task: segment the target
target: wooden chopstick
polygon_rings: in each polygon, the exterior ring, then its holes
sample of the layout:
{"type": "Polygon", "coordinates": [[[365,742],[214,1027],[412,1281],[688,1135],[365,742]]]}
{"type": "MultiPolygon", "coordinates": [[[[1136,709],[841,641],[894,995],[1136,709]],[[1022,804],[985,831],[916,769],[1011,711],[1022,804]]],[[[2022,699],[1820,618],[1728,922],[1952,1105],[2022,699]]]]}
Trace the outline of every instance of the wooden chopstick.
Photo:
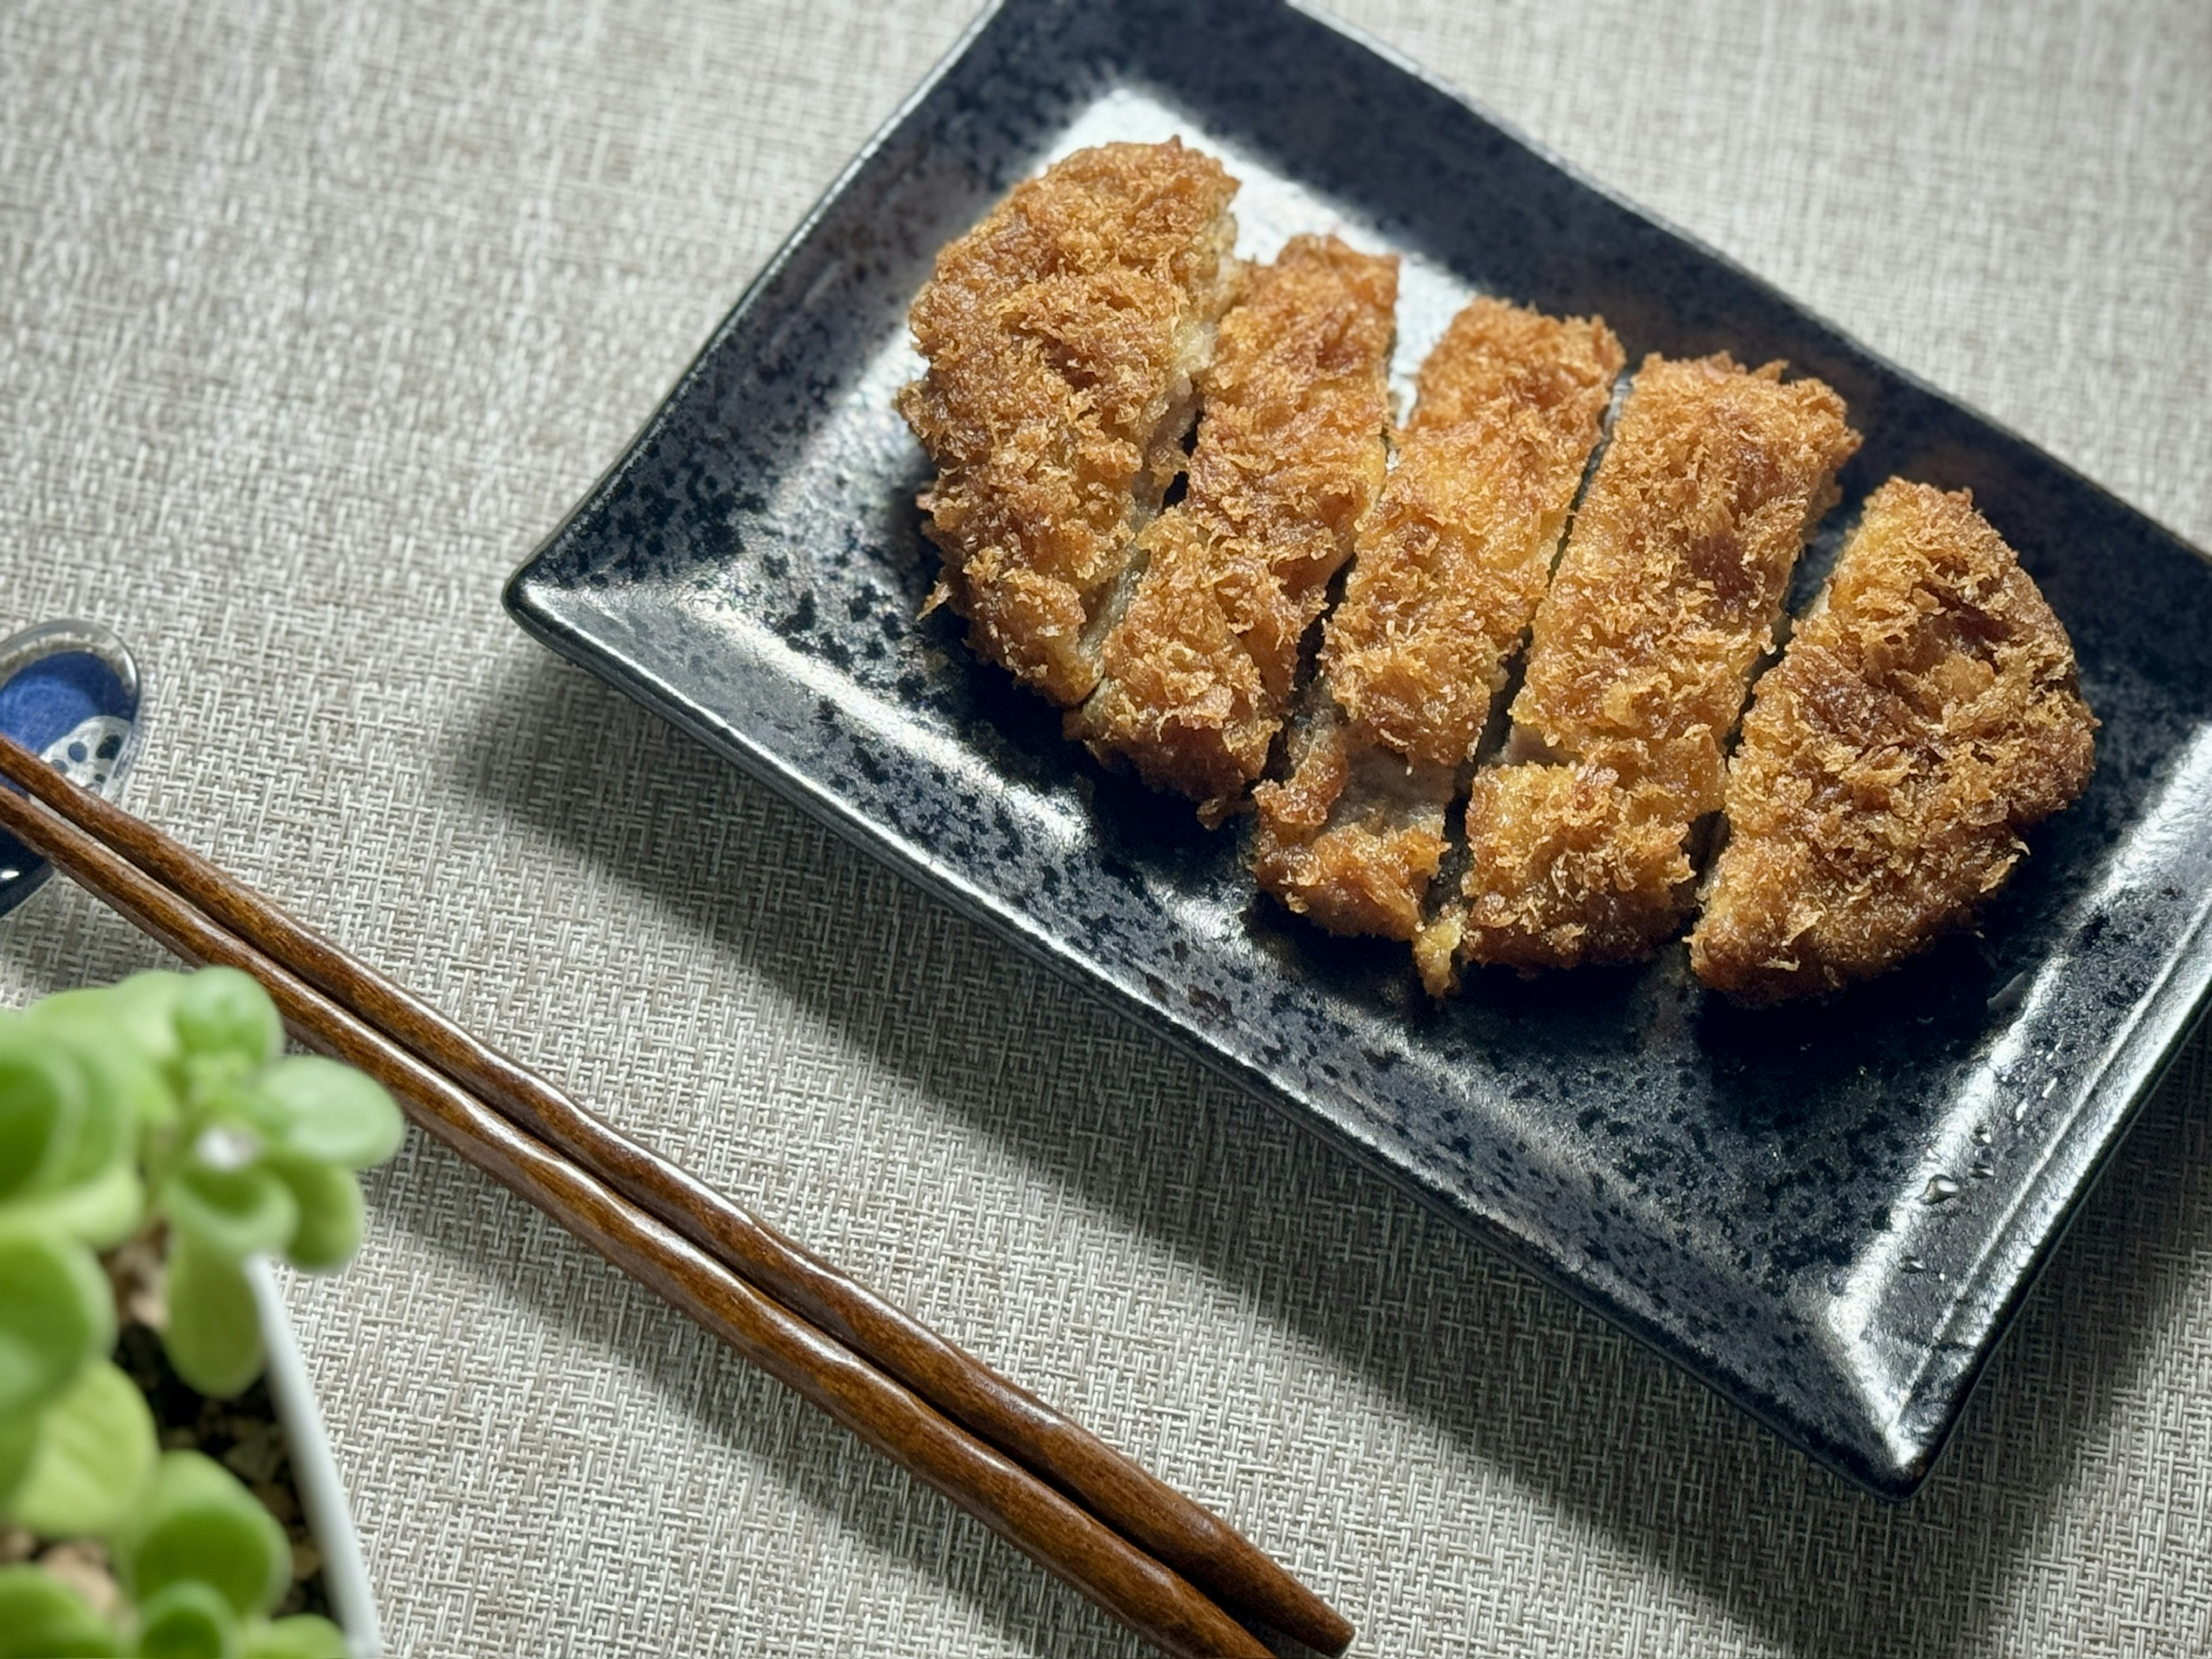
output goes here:
{"type": "Polygon", "coordinates": [[[982,1439],[1060,1489],[1237,1614],[1333,1655],[1350,1643],[1352,1627],[1322,1601],[1219,1518],[943,1337],[850,1279],[673,1164],[629,1140],[547,1081],[501,1054],[181,844],[0,739],[0,772],[243,939],[671,1227],[768,1295],[852,1348],[982,1439]]]}
{"type": "MultiPolygon", "coordinates": [[[[1016,1386],[672,1164],[629,1141],[544,1081],[478,1041],[185,848],[64,778],[0,737],[0,771],[54,809],[52,817],[0,790],[0,823],[175,948],[280,977],[295,1007],[278,1000],[305,1040],[331,1048],[342,1030],[351,1059],[419,1104],[426,1127],[750,1354],[749,1340],[701,1309],[699,1296],[647,1264],[666,1257],[659,1243],[615,1243],[586,1218],[615,1207],[663,1243],[672,1228],[691,1267],[707,1260],[726,1282],[746,1281],[820,1347],[825,1336],[881,1369],[914,1405],[957,1419],[993,1450],[1051,1481],[1152,1554],[1186,1593],[1193,1581],[1239,1614],[1333,1654],[1350,1642],[1352,1626],[1231,1528],[1016,1386]],[[543,1165],[565,1158],[582,1166],[549,1187],[543,1165]],[[577,1206],[580,1189],[602,1201],[577,1206]],[[519,1143],[538,1161],[517,1161],[519,1143]],[[487,1140],[485,1119],[501,1121],[487,1140]]],[[[1157,1641],[1174,1628],[1113,1605],[1066,1564],[979,1509],[977,1514],[1157,1641]]],[[[759,1362],[969,1508],[970,1498],[796,1382],[785,1368],[759,1362]]],[[[1231,1646],[1224,1620],[1195,1652],[1266,1651],[1231,1646]]]]}
{"type": "Polygon", "coordinates": [[[1341,1616],[1218,1518],[963,1351],[849,1279],[675,1165],[630,1141],[549,1083],[496,1051],[178,842],[0,741],[0,770],[198,908],[635,1203],[793,1311],[836,1337],[1007,1455],[1042,1476],[1236,1613],[1330,1654],[1342,1650],[1353,1632],[1341,1616]]]}
{"type": "Polygon", "coordinates": [[[1267,1659],[1267,1650],[1188,1583],[1079,1507],[953,1424],[894,1380],[738,1278],[734,1273],[113,854],[83,831],[0,790],[0,824],[186,960],[238,967],[260,980],[301,1041],[371,1073],[396,1094],[413,1121],[858,1434],[1167,1651],[1196,1659],[1219,1653],[1267,1659]]]}

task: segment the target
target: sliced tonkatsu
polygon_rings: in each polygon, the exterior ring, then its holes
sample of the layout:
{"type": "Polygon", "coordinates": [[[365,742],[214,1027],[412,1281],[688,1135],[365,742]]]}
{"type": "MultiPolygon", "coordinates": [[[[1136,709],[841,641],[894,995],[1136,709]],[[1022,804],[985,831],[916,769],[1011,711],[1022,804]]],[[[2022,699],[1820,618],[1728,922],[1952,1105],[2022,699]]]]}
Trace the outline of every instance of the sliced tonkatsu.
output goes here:
{"type": "Polygon", "coordinates": [[[1183,498],[1155,518],[1138,541],[1141,572],[1125,608],[1105,636],[1097,689],[1066,718],[1066,729],[1105,760],[1129,763],[1149,784],[1192,796],[1208,824],[1218,823],[1261,773],[1293,690],[1302,638],[1323,609],[1328,583],[1352,553],[1353,532],[1384,483],[1389,412],[1387,380],[1397,292],[1397,260],[1358,252],[1334,237],[1298,236],[1273,264],[1251,271],[1242,299],[1224,317],[1212,366],[1202,376],[1203,410],[1183,498]]]}
{"type": "Polygon", "coordinates": [[[1506,763],[1476,774],[1466,815],[1469,863],[1462,908],[1448,908],[1422,939],[1423,975],[1434,990],[1448,983],[1454,958],[1527,969],[1642,960],[1680,927],[1692,901],[1691,827],[1722,807],[1725,745],[1737,722],[1754,664],[1772,647],[1790,574],[1809,530],[1837,498],[1834,474],[1859,446],[1839,398],[1819,380],[1784,380],[1779,363],[1750,372],[1719,354],[1694,361],[1648,357],[1639,370],[1534,621],[1506,763]]]}
{"type": "Polygon", "coordinates": [[[901,392],[897,406],[939,469],[921,503],[945,566],[931,604],[947,603],[969,621],[972,647],[1058,704],[1078,704],[1097,684],[1103,635],[1131,572],[1135,543],[1186,462],[1182,446],[1197,411],[1196,380],[1212,358],[1216,328],[1237,283],[1230,201],[1237,185],[1212,158],[1172,140],[1160,145],[1114,143],[1078,152],[1017,187],[981,225],[944,247],[909,318],[927,373],[901,392]]]}
{"type": "Polygon", "coordinates": [[[2075,658],[2064,630],[2003,539],[1974,508],[1970,495],[1893,479],[1872,496],[1821,597],[1794,633],[1784,660],[1761,678],[1726,780],[1728,834],[1690,949],[1692,969],[1705,984],[1753,1005],[1822,994],[1879,973],[1966,922],[2024,855],[2021,831],[2069,805],[2087,785],[2096,723],[2079,696],[2075,658]]]}
{"type": "Polygon", "coordinates": [[[1376,507],[1359,525],[1344,596],[1326,626],[1320,674],[1289,737],[1289,776],[1257,787],[1254,870],[1261,884],[1286,905],[1331,931],[1413,939],[1444,848],[1444,815],[1548,579],[1558,544],[1624,358],[1619,342],[1600,319],[1560,319],[1485,297],[1462,309],[1421,367],[1417,404],[1376,507]]]}
{"type": "Polygon", "coordinates": [[[1275,900],[1328,931],[1407,940],[1425,986],[1442,996],[1467,963],[1537,970],[1644,961],[1705,907],[1688,944],[1697,976],[1746,1005],[1820,995],[1882,971],[1966,922],[2024,856],[2023,832],[2087,787],[2095,732],[2063,628],[1969,496],[1893,479],[1872,496],[1823,593],[1769,673],[1792,570],[1860,440],[1831,386],[1727,356],[1643,361],[1607,436],[1626,356],[1601,319],[1562,319],[1486,296],[1466,305],[1425,359],[1393,464],[1389,389],[1400,265],[1326,235],[1297,235],[1265,266],[1235,258],[1234,178],[1176,139],[1079,150],[1013,189],[977,227],[944,246],[909,317],[927,372],[896,400],[938,473],[920,501],[943,564],[928,602],[966,618],[972,649],[1063,709],[1063,730],[1106,763],[1191,799],[1209,829],[1251,800],[1253,874],[1275,900]],[[1441,884],[1451,802],[1464,792],[1465,874],[1441,884]]]}

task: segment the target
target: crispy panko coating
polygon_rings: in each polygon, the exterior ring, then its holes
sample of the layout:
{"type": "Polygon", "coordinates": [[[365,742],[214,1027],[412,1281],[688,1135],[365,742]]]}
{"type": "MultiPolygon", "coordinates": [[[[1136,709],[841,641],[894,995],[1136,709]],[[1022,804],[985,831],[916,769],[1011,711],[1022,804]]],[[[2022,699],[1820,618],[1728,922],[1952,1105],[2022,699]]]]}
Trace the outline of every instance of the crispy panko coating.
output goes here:
{"type": "Polygon", "coordinates": [[[1216,325],[1233,296],[1237,276],[1229,203],[1237,186],[1213,159],[1172,140],[1159,145],[1112,143],[1073,154],[1014,190],[982,223],[942,250],[909,318],[927,373],[900,392],[898,408],[940,470],[921,503],[945,562],[932,605],[946,601],[970,621],[972,647],[1058,704],[1079,703],[1099,678],[1100,618],[1130,568],[1133,544],[1184,463],[1182,445],[1196,410],[1195,379],[1211,357],[1216,325]]]}
{"type": "Polygon", "coordinates": [[[1184,499],[1156,518],[1139,540],[1145,568],[1124,612],[1105,637],[1101,683],[1066,726],[1102,757],[1129,761],[1149,784],[1194,796],[1208,825],[1217,823],[1263,768],[1294,684],[1302,637],[1323,609],[1327,583],[1352,552],[1353,530],[1383,483],[1389,416],[1387,372],[1395,326],[1398,261],[1358,252],[1331,236],[1293,239],[1273,264],[1251,273],[1243,297],[1223,319],[1212,364],[1201,379],[1204,407],[1184,499]]]}
{"type": "Polygon", "coordinates": [[[1530,969],[1643,959],[1679,925],[1692,897],[1686,846],[1692,824],[1723,805],[1723,746],[1738,719],[1753,666],[1772,646],[1790,573],[1809,529],[1836,499],[1834,473],[1859,446],[1838,396],[1816,379],[1784,383],[1779,363],[1749,373],[1722,354],[1694,361],[1648,358],[1642,366],[1534,623],[1523,686],[1513,702],[1512,763],[1477,774],[1468,810],[1469,855],[1465,915],[1446,918],[1422,958],[1434,970],[1454,931],[1460,958],[1530,969]]]}
{"type": "Polygon", "coordinates": [[[1443,817],[1455,785],[1455,769],[1410,763],[1358,738],[1334,704],[1326,699],[1293,724],[1289,743],[1290,775],[1285,781],[1263,783],[1254,792],[1259,821],[1251,860],[1258,884],[1291,908],[1332,933],[1412,939],[1421,925],[1421,900],[1438,868],[1446,846],[1443,817]]]}
{"type": "Polygon", "coordinates": [[[1619,342],[1601,319],[1559,319],[1482,297],[1460,313],[1421,370],[1417,405],[1378,512],[1363,526],[1358,559],[1328,626],[1324,665],[1330,691],[1361,732],[1410,759],[1450,769],[1468,758],[1550,576],[1553,556],[1624,358],[1619,342]]]}
{"type": "MultiPolygon", "coordinates": [[[[1478,775],[1468,804],[1467,837],[1492,862],[1482,878],[1485,890],[1530,894],[1572,893],[1571,935],[1542,941],[1541,947],[1589,962],[1633,961],[1680,925],[1679,892],[1694,873],[1683,845],[1684,827],[1675,822],[1664,791],[1649,785],[1638,791],[1618,787],[1610,772],[1576,765],[1531,763],[1498,767],[1478,775]]],[[[1468,911],[1447,904],[1415,939],[1413,953],[1425,986],[1440,996],[1455,983],[1455,956],[1464,942],[1468,911]]]]}
{"type": "Polygon", "coordinates": [[[1418,404],[1377,505],[1359,526],[1344,598],[1328,621],[1314,711],[1293,737],[1291,777],[1254,792],[1260,823],[1253,854],[1255,876],[1280,901],[1329,930],[1413,939],[1445,846],[1444,813],[1549,576],[1553,556],[1624,357],[1618,341],[1599,319],[1563,320],[1481,297],[1461,311],[1420,369],[1418,404]]]}
{"type": "Polygon", "coordinates": [[[2094,720],[2079,696],[2075,659],[2065,632],[2011,550],[1972,506],[1971,496],[1893,479],[1872,496],[1820,603],[1796,631],[1783,661],[1762,678],[1726,781],[1729,832],[1690,950],[1692,969],[1705,983],[1751,1005],[1825,993],[1880,972],[1964,923],[2025,854],[2020,831],[2068,805],[2086,787],[2093,765],[2094,720]]]}

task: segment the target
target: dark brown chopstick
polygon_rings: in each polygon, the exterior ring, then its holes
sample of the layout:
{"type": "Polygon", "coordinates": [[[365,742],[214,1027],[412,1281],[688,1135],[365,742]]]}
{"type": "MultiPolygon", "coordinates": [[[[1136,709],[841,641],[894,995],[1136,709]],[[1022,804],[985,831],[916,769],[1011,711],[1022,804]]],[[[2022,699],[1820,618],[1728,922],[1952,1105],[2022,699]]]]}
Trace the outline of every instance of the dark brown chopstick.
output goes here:
{"type": "Polygon", "coordinates": [[[1352,1626],[1231,1528],[1018,1388],[690,1176],[617,1133],[559,1091],[304,927],[207,861],[0,739],[0,771],[54,809],[52,817],[0,790],[0,823],[158,936],[201,959],[231,961],[264,979],[305,1041],[343,1052],[416,1104],[424,1126],[861,1433],[1172,1651],[1265,1652],[1182,1581],[1188,1578],[1236,1613],[1333,1654],[1350,1642],[1352,1626]],[[1180,1625],[1102,1595],[1093,1559],[1115,1558],[1109,1587],[1128,1578],[1130,1564],[1085,1534],[1083,1559],[1073,1564],[1051,1553],[1066,1531],[1038,1533],[1037,1498],[1080,1516],[1083,1510],[1038,1485],[1018,1526],[999,1497],[959,1487],[943,1466],[906,1455],[824,1395],[805,1357],[842,1343],[886,1373],[879,1382],[1006,1474],[1010,1457],[1087,1506],[1109,1539],[1116,1528],[1156,1558],[1122,1547],[1219,1624],[1196,1648],[1177,1645],[1205,1620],[1186,1609],[1180,1625]],[[757,1340],[714,1312],[750,1284],[757,1303],[809,1338],[799,1358],[763,1358],[757,1340]],[[935,1413],[953,1418],[987,1444],[979,1446],[935,1413]],[[619,1216],[629,1231],[607,1231],[605,1215],[619,1216]]]}
{"type": "Polygon", "coordinates": [[[738,1279],[735,1274],[216,923],[76,828],[0,789],[0,824],[188,961],[236,966],[262,981],[300,1040],[370,1073],[398,1095],[413,1121],[785,1382],[1167,1651],[1196,1659],[1223,1653],[1265,1659],[1267,1650],[1185,1581],[1069,1500],[960,1429],[892,1379],[738,1279]]]}

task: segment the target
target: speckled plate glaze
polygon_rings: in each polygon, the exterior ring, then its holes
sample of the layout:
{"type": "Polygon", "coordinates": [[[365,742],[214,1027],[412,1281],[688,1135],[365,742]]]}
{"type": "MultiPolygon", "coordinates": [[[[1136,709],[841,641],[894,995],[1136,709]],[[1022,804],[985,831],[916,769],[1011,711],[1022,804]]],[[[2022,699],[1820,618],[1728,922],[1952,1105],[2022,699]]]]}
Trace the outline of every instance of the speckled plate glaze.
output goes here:
{"type": "MultiPolygon", "coordinates": [[[[1884,362],[1751,276],[1576,175],[1450,92],[1323,19],[1276,1],[1012,0],[988,15],[842,178],[732,313],[629,452],[510,584],[507,604],[525,627],[728,754],[830,824],[1251,1086],[1443,1213],[1558,1282],[1853,1480],[1901,1498],[1924,1478],[1974,1381],[2077,1203],[2200,1011],[2212,969],[2212,566],[2153,523],[2011,434],[1884,362]],[[1328,939],[1255,896],[1236,830],[1208,837],[1184,807],[1102,772],[1059,737],[1055,714],[967,655],[946,613],[916,621],[935,564],[912,501],[928,470],[888,399],[915,368],[902,316],[935,252],[1025,173],[1081,143],[1178,132],[1223,155],[1238,177],[1244,251],[1267,255],[1292,230],[1329,228],[1406,258],[1401,377],[1471,289],[1610,320],[1630,349],[1785,358],[1838,387],[1868,442],[1844,478],[1846,507],[1890,473],[1973,489],[2070,629],[2103,732],[2088,796],[2033,837],[2033,855],[1975,934],[1824,1008],[1750,1016],[1701,994],[1678,946],[1648,968],[1522,981],[1478,975],[1449,1005],[1429,1005],[1401,947],[1328,939]]],[[[1832,522],[1806,561],[1797,599],[1813,592],[1838,538],[1832,522]]]]}

